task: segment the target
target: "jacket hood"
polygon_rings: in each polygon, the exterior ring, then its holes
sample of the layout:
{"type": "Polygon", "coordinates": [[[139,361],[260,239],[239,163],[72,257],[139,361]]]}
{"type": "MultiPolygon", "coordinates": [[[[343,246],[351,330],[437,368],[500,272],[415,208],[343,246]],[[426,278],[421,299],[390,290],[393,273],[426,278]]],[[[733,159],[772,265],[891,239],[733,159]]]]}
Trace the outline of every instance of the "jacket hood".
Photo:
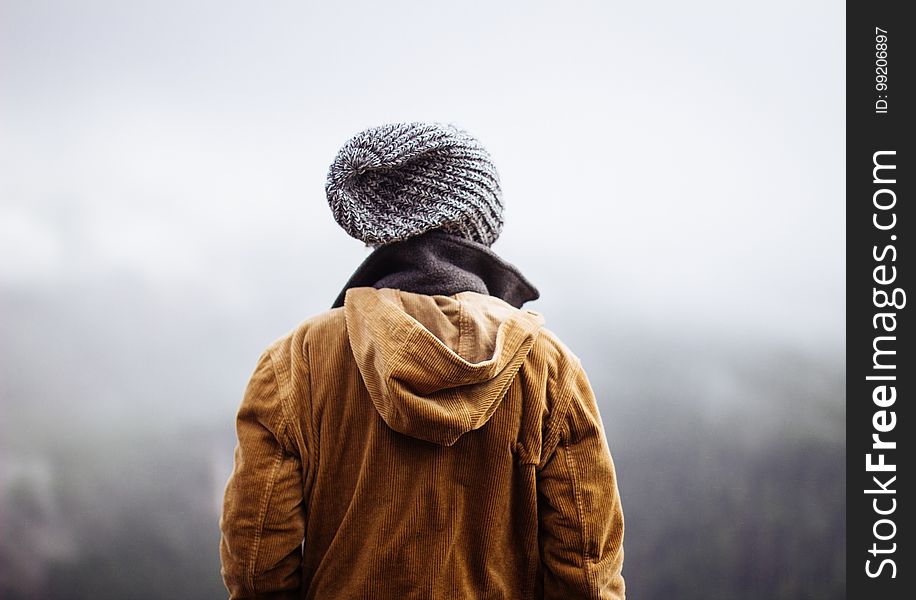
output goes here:
{"type": "Polygon", "coordinates": [[[544,317],[537,311],[517,308],[499,297],[472,291],[464,291],[449,295],[426,295],[393,288],[351,287],[345,290],[344,308],[347,332],[352,352],[375,408],[389,427],[405,435],[445,446],[453,445],[463,434],[482,427],[495,412],[544,325],[544,317]]]}

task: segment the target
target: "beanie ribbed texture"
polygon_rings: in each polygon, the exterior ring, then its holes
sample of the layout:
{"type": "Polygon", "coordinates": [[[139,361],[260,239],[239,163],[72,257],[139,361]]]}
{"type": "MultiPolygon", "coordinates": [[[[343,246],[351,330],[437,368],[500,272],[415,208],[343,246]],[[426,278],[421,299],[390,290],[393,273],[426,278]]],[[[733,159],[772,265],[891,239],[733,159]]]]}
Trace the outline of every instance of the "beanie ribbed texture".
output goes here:
{"type": "Polygon", "coordinates": [[[432,229],[440,229],[489,246],[498,238],[503,226],[503,204],[498,174],[486,149],[469,133],[451,124],[432,122],[408,122],[386,124],[364,130],[349,139],[339,151],[329,169],[325,186],[328,202],[336,221],[350,236],[374,246],[409,238],[432,229]]]}

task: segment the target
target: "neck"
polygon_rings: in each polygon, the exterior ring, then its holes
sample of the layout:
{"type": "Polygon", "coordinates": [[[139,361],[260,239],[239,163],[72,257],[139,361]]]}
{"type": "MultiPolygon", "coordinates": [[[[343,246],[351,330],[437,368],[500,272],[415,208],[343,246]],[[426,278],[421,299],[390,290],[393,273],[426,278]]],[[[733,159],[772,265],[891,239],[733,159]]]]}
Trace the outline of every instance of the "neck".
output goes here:
{"type": "Polygon", "coordinates": [[[383,245],[375,249],[354,272],[333,304],[332,308],[343,306],[346,290],[352,287],[394,288],[429,295],[450,295],[463,291],[472,291],[498,297],[519,309],[525,302],[539,299],[539,291],[511,264],[501,258],[486,245],[440,230],[430,230],[420,235],[383,245]]]}

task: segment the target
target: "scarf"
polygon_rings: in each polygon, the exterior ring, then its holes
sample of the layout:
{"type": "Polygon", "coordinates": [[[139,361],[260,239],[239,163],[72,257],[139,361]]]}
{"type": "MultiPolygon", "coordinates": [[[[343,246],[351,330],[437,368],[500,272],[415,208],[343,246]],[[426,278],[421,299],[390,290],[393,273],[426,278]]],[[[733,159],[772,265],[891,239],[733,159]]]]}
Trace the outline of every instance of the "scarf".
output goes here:
{"type": "Polygon", "coordinates": [[[488,246],[439,229],[433,229],[416,236],[379,246],[359,265],[337,297],[331,308],[343,307],[346,290],[352,287],[394,288],[429,295],[451,295],[463,291],[472,291],[498,297],[519,309],[525,302],[539,299],[538,289],[522,275],[516,267],[500,257],[488,246]]]}

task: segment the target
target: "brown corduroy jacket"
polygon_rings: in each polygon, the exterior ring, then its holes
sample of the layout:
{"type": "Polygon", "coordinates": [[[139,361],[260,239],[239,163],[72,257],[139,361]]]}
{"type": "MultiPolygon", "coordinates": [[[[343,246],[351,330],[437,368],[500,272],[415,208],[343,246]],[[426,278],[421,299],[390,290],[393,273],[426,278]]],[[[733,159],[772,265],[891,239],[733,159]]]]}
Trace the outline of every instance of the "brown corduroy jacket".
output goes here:
{"type": "Polygon", "coordinates": [[[514,307],[497,297],[468,290],[452,295],[426,295],[392,288],[356,287],[347,290],[344,305],[306,320],[263,352],[250,380],[237,416],[238,443],[220,522],[222,574],[231,598],[405,599],[410,598],[562,598],[623,599],[623,516],[614,468],[593,392],[579,358],[546,327],[541,313],[514,307]]]}

